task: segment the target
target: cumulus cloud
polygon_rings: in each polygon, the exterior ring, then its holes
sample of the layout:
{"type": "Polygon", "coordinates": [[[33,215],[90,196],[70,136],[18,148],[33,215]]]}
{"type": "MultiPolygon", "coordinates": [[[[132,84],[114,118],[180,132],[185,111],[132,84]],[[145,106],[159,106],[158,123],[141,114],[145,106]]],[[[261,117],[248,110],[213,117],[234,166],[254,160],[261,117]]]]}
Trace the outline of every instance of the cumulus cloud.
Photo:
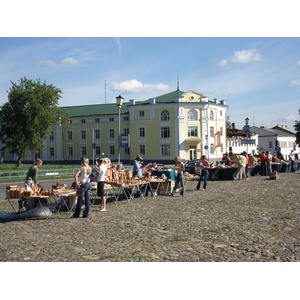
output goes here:
{"type": "Polygon", "coordinates": [[[132,79],[134,80],[130,80],[121,82],[115,82],[115,81],[110,83],[109,86],[112,91],[118,91],[135,93],[144,92],[165,92],[169,91],[169,86],[165,84],[161,83],[155,84],[144,84],[136,79],[132,79]]]}
{"type": "Polygon", "coordinates": [[[50,59],[46,60],[42,60],[37,62],[37,64],[41,65],[45,65],[50,66],[56,65],[55,61],[54,61],[50,59]]]}
{"type": "Polygon", "coordinates": [[[247,64],[251,62],[258,61],[260,61],[262,58],[260,54],[257,50],[256,48],[248,50],[243,50],[234,52],[233,56],[230,57],[226,59],[224,59],[219,62],[220,66],[226,66],[230,64],[238,63],[247,64]]]}
{"type": "Polygon", "coordinates": [[[294,86],[300,86],[300,80],[292,80],[289,85],[293,87],[294,86]]]}
{"type": "Polygon", "coordinates": [[[61,63],[64,64],[79,64],[83,63],[79,60],[72,58],[66,58],[62,60],[61,63]]]}

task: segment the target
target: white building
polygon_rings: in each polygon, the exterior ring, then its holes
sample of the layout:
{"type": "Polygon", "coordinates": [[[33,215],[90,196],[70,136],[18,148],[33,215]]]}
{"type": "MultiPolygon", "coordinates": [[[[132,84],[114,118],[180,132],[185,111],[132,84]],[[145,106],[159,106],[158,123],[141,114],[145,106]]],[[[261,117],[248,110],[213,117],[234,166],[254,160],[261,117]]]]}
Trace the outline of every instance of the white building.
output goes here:
{"type": "Polygon", "coordinates": [[[268,128],[265,126],[258,127],[254,126],[251,126],[250,131],[258,134],[258,150],[260,154],[263,151],[268,151],[272,153],[277,153],[278,151],[282,153],[283,157],[287,160],[288,159],[288,155],[293,149],[295,153],[299,154],[299,146],[296,145],[296,134],[283,126],[278,125],[272,128],[268,128]]]}

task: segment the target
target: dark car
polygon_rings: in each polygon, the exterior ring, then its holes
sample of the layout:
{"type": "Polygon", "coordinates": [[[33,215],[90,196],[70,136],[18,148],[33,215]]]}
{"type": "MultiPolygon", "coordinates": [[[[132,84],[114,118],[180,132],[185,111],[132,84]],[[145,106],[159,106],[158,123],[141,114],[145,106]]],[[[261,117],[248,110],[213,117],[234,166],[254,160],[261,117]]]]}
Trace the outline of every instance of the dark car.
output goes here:
{"type": "Polygon", "coordinates": [[[142,171],[143,175],[144,174],[151,168],[156,168],[160,169],[165,167],[166,166],[162,164],[152,163],[148,163],[147,165],[143,166],[142,171]]]}
{"type": "Polygon", "coordinates": [[[185,171],[191,174],[194,174],[199,175],[200,173],[201,168],[200,166],[200,162],[194,161],[192,161],[188,163],[185,166],[185,171]]]}

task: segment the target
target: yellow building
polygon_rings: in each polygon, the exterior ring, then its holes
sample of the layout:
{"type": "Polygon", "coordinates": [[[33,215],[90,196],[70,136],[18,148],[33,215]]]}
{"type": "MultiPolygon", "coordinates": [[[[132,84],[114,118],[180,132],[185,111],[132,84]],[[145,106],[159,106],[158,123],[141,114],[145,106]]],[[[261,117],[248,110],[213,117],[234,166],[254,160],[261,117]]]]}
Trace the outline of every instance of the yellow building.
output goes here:
{"type": "MultiPolygon", "coordinates": [[[[145,162],[150,161],[154,162],[173,163],[175,156],[180,156],[183,160],[198,159],[204,154],[212,161],[220,160],[226,148],[226,103],[224,99],[220,101],[216,99],[212,101],[200,94],[192,91],[186,92],[178,90],[143,101],[130,100],[123,103],[120,109],[120,133],[127,143],[129,136],[130,140],[129,147],[120,147],[120,159],[124,163],[134,160],[137,154],[142,155],[145,162]]],[[[45,147],[39,155],[43,160],[49,163],[61,162],[66,163],[78,163],[81,157],[86,156],[91,160],[102,156],[110,157],[112,161],[118,161],[119,111],[116,103],[92,105],[61,107],[70,115],[67,124],[56,124],[51,131],[45,143],[45,147]]],[[[27,155],[29,160],[33,160],[32,155],[27,155]]]]}

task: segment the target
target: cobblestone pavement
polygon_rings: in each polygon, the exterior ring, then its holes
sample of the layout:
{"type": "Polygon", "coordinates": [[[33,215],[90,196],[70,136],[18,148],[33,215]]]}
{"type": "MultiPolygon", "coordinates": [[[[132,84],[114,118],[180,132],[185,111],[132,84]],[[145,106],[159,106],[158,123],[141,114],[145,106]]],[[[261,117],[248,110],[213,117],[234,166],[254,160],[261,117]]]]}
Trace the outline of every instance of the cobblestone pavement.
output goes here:
{"type": "MultiPolygon", "coordinates": [[[[300,171],[295,173],[280,173],[280,178],[276,181],[260,176],[252,177],[246,181],[209,181],[207,190],[194,191],[194,184],[190,182],[185,197],[160,196],[141,198],[134,198],[130,203],[126,200],[108,202],[106,213],[97,211],[98,205],[93,206],[89,218],[69,219],[70,213],[60,212],[52,215],[50,219],[34,219],[1,223],[0,258],[1,262],[57,261],[66,262],[82,261],[86,262],[111,261],[145,261],[160,262],[164,261],[187,262],[220,262],[262,262],[267,261],[300,262],[300,191],[299,187],[300,171]]],[[[5,201],[0,201],[0,211],[10,211],[10,205],[5,201]]]]}

